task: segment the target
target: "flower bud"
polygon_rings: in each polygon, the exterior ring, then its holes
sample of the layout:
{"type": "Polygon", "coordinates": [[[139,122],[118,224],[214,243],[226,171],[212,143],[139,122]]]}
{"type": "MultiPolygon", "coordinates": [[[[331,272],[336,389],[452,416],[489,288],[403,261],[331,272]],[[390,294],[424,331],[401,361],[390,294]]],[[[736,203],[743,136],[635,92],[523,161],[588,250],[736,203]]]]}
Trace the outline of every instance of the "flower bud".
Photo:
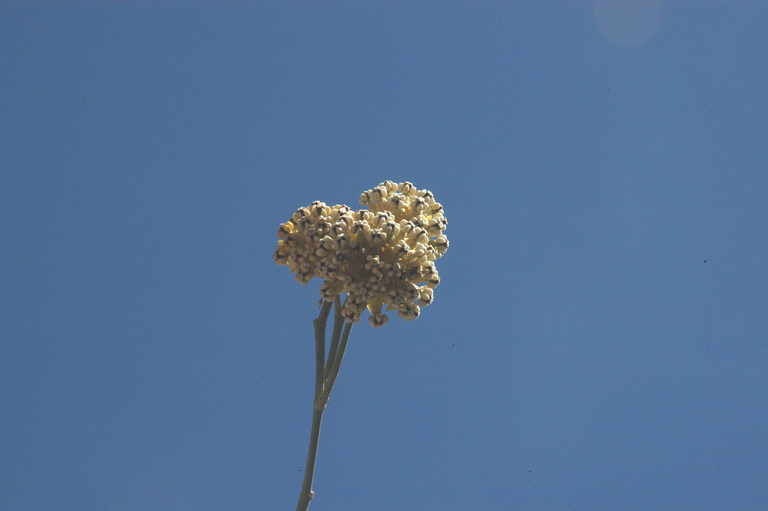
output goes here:
{"type": "Polygon", "coordinates": [[[388,319],[389,319],[387,315],[382,313],[383,314],[374,314],[369,316],[368,320],[371,325],[376,328],[380,327],[387,323],[388,319]]]}
{"type": "Polygon", "coordinates": [[[403,303],[398,308],[398,312],[401,317],[407,320],[412,320],[417,318],[420,314],[420,307],[413,303],[403,303]]]}
{"type": "Polygon", "coordinates": [[[419,303],[422,305],[427,306],[431,304],[434,296],[434,292],[432,288],[426,287],[420,287],[419,290],[419,303]]]}

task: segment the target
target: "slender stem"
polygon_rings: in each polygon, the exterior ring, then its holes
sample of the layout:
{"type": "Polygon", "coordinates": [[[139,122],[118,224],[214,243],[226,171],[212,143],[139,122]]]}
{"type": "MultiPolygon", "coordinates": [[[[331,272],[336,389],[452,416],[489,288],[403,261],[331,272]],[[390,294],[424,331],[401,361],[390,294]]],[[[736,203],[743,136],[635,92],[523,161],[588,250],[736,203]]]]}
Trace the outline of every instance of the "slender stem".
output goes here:
{"type": "Polygon", "coordinates": [[[344,321],[341,311],[342,307],[338,295],[335,299],[334,322],[332,338],[330,350],[326,362],[324,378],[326,386],[328,382],[327,378],[333,362],[336,358],[342,328],[344,321]]]}
{"type": "Polygon", "coordinates": [[[325,334],[327,318],[333,303],[324,301],[319,316],[314,321],[316,356],[316,368],[315,389],[313,403],[313,414],[309,445],[305,469],[305,474],[296,510],[305,511],[308,507],[310,501],[313,496],[313,492],[311,488],[315,469],[321,422],[325,403],[322,400],[325,376],[325,334]]]}
{"type": "Polygon", "coordinates": [[[315,393],[315,400],[322,395],[325,377],[325,332],[328,315],[333,304],[333,302],[324,301],[319,315],[314,321],[315,338],[316,364],[315,393]]]}
{"type": "Polygon", "coordinates": [[[310,437],[310,441],[302,488],[297,505],[296,511],[306,511],[313,496],[312,483],[316,461],[317,450],[319,442],[320,427],[321,425],[323,410],[314,408],[313,412],[312,427],[310,437]]]}
{"type": "Polygon", "coordinates": [[[342,333],[340,344],[336,358],[332,363],[326,376],[326,382],[324,392],[321,401],[325,404],[328,400],[340,368],[346,349],[352,325],[352,323],[347,322],[344,326],[342,333]]]}

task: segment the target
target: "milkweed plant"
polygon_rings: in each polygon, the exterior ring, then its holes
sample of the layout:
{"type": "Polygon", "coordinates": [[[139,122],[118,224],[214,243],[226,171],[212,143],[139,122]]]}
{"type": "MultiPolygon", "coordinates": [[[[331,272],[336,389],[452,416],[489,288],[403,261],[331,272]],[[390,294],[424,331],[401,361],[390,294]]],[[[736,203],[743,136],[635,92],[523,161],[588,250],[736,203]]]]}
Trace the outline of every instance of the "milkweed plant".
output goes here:
{"type": "Polygon", "coordinates": [[[377,186],[362,193],[359,200],[364,209],[354,210],[346,205],[328,205],[320,200],[296,210],[288,220],[279,226],[277,247],[273,257],[275,262],[288,267],[299,282],[306,284],[314,277],[322,279],[320,312],[314,323],[316,371],[311,432],[304,476],[296,511],[306,511],[314,494],[312,487],[322,417],[341,365],[353,325],[358,322],[366,308],[369,313],[368,322],[374,327],[381,327],[389,321],[385,311],[396,311],[402,319],[413,320],[419,317],[422,308],[433,303],[435,289],[441,282],[435,262],[447,252],[449,242],[445,234],[447,223],[443,207],[429,190],[416,188],[411,182],[398,183],[385,181],[377,186]],[[334,309],[330,346],[326,349],[326,333],[328,317],[334,309]]]}

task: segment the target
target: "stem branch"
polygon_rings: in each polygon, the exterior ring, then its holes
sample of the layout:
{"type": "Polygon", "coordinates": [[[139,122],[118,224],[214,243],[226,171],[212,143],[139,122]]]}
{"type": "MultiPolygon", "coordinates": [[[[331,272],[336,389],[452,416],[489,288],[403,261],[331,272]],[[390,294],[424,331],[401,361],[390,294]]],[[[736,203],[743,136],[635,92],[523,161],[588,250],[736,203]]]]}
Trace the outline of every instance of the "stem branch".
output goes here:
{"type": "Polygon", "coordinates": [[[298,511],[306,511],[313,496],[312,484],[315,470],[321,423],[324,410],[340,364],[348,339],[351,324],[346,325],[343,340],[339,346],[339,337],[342,330],[343,318],[340,311],[341,307],[338,297],[335,299],[336,309],[331,349],[326,363],[325,354],[325,334],[328,315],[334,302],[327,301],[323,302],[319,316],[314,320],[316,365],[315,386],[311,432],[303,482],[296,509],[298,511]],[[333,378],[328,379],[329,371],[333,371],[333,378]]]}

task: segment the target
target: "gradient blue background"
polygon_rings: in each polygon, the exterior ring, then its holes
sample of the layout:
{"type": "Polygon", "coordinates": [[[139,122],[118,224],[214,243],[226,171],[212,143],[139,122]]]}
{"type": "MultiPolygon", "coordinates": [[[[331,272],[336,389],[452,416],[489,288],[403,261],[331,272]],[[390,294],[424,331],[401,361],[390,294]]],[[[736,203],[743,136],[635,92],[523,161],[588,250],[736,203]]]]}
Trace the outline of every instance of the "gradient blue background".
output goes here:
{"type": "Polygon", "coordinates": [[[607,510],[768,510],[768,452],[766,279],[766,155],[768,8],[763,1],[586,1],[254,2],[235,8],[165,9],[1,9],[0,14],[0,194],[2,313],[0,356],[0,509],[9,511],[80,510],[293,510],[307,446],[313,378],[312,319],[317,312],[318,282],[303,287],[271,260],[278,225],[297,207],[315,200],[356,205],[359,193],[388,178],[431,189],[447,210],[451,248],[439,265],[443,279],[434,304],[414,323],[395,318],[383,329],[357,325],[324,425],[313,510],[607,510]]]}

